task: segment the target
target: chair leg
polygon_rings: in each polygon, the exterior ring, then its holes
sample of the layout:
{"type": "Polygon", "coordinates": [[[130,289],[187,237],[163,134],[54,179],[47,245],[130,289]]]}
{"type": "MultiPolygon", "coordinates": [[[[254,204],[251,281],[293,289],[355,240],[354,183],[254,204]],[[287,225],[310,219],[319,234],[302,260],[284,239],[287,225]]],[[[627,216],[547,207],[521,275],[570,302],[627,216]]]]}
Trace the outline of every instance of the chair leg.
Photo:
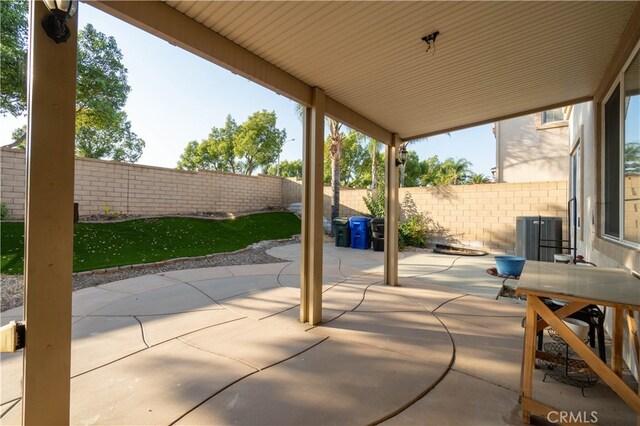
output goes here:
{"type": "Polygon", "coordinates": [[[597,331],[599,355],[601,359],[605,364],[607,362],[606,357],[605,338],[604,331],[604,319],[599,319],[596,327],[597,331]]]}
{"type": "Polygon", "coordinates": [[[595,337],[595,328],[594,324],[590,323],[589,326],[588,336],[589,338],[590,347],[595,348],[596,346],[595,337]]]}
{"type": "Polygon", "coordinates": [[[542,330],[538,332],[537,337],[537,342],[538,350],[541,351],[542,351],[543,347],[543,332],[542,330]]]}

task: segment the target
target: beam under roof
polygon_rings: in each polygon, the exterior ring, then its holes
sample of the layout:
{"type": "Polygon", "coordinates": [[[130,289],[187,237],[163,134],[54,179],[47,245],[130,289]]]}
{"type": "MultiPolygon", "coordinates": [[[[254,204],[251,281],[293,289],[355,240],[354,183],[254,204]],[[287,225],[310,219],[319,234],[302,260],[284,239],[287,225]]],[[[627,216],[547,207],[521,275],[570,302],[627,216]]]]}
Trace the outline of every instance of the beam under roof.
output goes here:
{"type": "MultiPolygon", "coordinates": [[[[88,4],[150,33],[166,41],[272,90],[310,108],[312,99],[312,86],[304,82],[251,52],[160,1],[92,1],[88,4]]],[[[333,99],[326,96],[326,115],[387,145],[392,143],[392,135],[390,131],[333,99]]]]}

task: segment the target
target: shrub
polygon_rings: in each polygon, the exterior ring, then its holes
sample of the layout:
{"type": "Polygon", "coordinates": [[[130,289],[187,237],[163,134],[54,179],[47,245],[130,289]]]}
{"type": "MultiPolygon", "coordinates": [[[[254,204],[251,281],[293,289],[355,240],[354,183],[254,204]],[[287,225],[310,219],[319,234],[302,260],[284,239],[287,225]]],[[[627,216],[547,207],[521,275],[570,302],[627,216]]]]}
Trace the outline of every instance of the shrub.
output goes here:
{"type": "MultiPolygon", "coordinates": [[[[432,221],[425,214],[417,212],[415,204],[410,196],[405,198],[402,207],[403,214],[407,218],[399,224],[398,235],[398,243],[400,250],[407,246],[422,247],[427,247],[427,238],[429,229],[432,221]]],[[[377,191],[368,193],[366,197],[363,197],[364,202],[371,216],[375,218],[385,218],[385,190],[383,186],[380,186],[377,191]]]]}
{"type": "Polygon", "coordinates": [[[7,208],[5,203],[4,202],[0,202],[0,219],[5,219],[8,215],[8,208],[7,208]]]}
{"type": "Polygon", "coordinates": [[[385,191],[384,186],[379,186],[377,190],[368,193],[366,197],[362,197],[365,205],[369,211],[371,217],[376,218],[385,218],[385,191]]]}
{"type": "Polygon", "coordinates": [[[429,220],[422,212],[411,216],[399,224],[398,235],[398,243],[400,250],[407,246],[420,247],[427,247],[427,240],[429,225],[429,220]]]}

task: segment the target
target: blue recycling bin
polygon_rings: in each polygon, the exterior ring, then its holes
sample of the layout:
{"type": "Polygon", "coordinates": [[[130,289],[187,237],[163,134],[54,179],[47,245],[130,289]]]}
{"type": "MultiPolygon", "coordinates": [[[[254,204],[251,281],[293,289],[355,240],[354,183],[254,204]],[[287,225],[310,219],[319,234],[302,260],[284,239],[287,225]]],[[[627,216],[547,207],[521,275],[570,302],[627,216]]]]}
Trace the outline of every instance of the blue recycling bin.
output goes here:
{"type": "Polygon", "coordinates": [[[353,216],[349,218],[349,225],[351,233],[351,248],[365,250],[369,249],[370,245],[370,223],[371,219],[366,217],[353,216]]]}

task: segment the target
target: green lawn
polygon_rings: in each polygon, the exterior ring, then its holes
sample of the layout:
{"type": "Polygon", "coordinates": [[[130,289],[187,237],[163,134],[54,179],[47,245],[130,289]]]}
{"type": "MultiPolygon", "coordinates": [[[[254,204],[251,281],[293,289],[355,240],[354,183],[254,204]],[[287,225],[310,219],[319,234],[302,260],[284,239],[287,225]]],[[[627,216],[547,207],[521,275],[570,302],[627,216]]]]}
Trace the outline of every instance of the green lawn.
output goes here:
{"type": "MultiPolygon", "coordinates": [[[[234,251],[256,242],[267,240],[288,238],[300,232],[301,222],[293,213],[276,212],[258,214],[220,221],[216,220],[185,218],[168,218],[142,219],[113,223],[79,223],[74,226],[74,272],[125,265],[154,262],[173,258],[199,256],[208,254],[234,251]]],[[[2,222],[0,226],[0,272],[7,274],[23,274],[24,252],[23,240],[24,226],[22,222],[2,222]]]]}

